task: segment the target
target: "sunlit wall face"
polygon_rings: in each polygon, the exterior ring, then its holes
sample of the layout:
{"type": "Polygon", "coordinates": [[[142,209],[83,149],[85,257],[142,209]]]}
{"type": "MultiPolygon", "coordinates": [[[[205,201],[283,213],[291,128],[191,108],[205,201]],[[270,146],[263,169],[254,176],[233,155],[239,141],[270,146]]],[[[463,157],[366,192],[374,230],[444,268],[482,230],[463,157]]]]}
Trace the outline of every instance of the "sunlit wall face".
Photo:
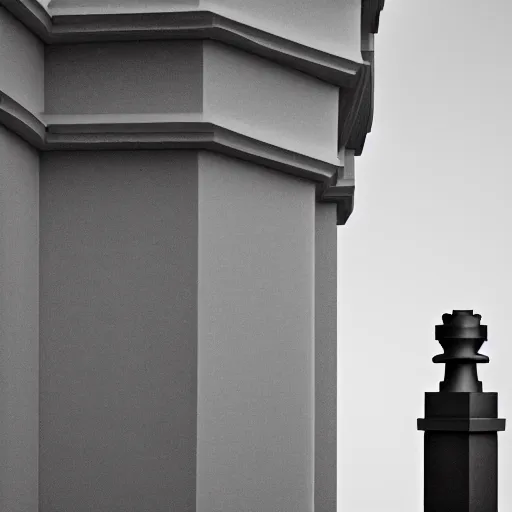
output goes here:
{"type": "MultiPolygon", "coordinates": [[[[482,315],[482,323],[488,325],[489,338],[480,351],[490,357],[490,364],[478,367],[484,391],[499,391],[499,417],[512,417],[510,322],[512,278],[512,217],[510,151],[512,136],[512,71],[510,63],[509,22],[512,15],[512,4],[506,0],[489,2],[388,0],[381,16],[380,30],[376,37],[375,119],[362,156],[356,159],[355,210],[347,224],[339,228],[339,510],[357,512],[422,510],[423,488],[423,433],[416,431],[416,419],[423,416],[424,391],[437,391],[444,366],[432,364],[431,358],[443,350],[434,338],[434,325],[442,323],[441,315],[454,309],[472,309],[482,315]]],[[[512,506],[512,490],[506,484],[512,472],[512,438],[507,431],[499,434],[499,509],[506,510],[512,506]]]]}

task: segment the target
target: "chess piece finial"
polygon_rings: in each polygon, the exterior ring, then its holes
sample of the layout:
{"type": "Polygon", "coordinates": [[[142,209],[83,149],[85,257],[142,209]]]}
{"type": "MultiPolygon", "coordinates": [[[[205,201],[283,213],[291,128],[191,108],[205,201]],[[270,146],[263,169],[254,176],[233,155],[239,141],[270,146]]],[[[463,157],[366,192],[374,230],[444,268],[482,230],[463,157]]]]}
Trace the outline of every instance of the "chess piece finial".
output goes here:
{"type": "Polygon", "coordinates": [[[454,310],[452,314],[442,314],[443,325],[435,325],[435,339],[439,341],[445,353],[433,357],[433,363],[446,363],[444,381],[440,382],[439,388],[440,392],[482,392],[482,383],[478,380],[476,363],[489,363],[489,357],[477,353],[487,338],[487,325],[480,325],[481,315],[473,314],[473,310],[454,310]]]}

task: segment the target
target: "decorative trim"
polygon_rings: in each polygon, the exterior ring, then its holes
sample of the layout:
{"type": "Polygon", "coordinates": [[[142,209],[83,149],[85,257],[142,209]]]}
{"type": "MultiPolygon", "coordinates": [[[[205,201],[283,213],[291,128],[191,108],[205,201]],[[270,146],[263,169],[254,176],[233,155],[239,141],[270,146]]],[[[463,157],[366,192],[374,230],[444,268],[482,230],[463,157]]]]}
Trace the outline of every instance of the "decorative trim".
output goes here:
{"type": "Polygon", "coordinates": [[[198,149],[212,151],[251,162],[317,183],[317,200],[324,202],[335,202],[338,206],[338,225],[345,224],[353,209],[354,182],[353,173],[353,152],[346,151],[344,167],[338,166],[240,134],[226,128],[204,120],[202,114],[138,115],[49,115],[40,120],[8,95],[0,92],[0,122],[38,150],[46,151],[69,150],[198,149]]]}
{"type": "Polygon", "coordinates": [[[327,183],[337,174],[339,166],[247,136],[208,121],[201,114],[123,115],[49,115],[40,120],[8,95],[0,93],[0,122],[39,150],[166,149],[207,149],[263,165],[292,175],[319,183],[327,183]]]}
{"type": "Polygon", "coordinates": [[[343,168],[299,153],[287,150],[235,132],[224,127],[202,120],[201,114],[179,114],[175,115],[102,115],[46,116],[48,127],[45,150],[56,150],[189,149],[205,149],[262,165],[301,178],[317,182],[317,197],[320,202],[333,202],[337,204],[337,223],[341,225],[345,224],[353,209],[354,182],[353,175],[353,156],[350,164],[343,168]]]}
{"type": "Polygon", "coordinates": [[[385,0],[362,0],[362,33],[377,33],[379,28],[380,14],[383,8],[384,8],[385,0]]]}
{"type": "Polygon", "coordinates": [[[324,202],[337,203],[337,225],[345,225],[354,208],[355,178],[354,151],[350,150],[344,150],[340,153],[343,157],[343,166],[339,168],[335,176],[328,182],[319,187],[317,191],[317,197],[319,201],[324,202]]]}
{"type": "Polygon", "coordinates": [[[118,0],[114,2],[111,0],[107,1],[103,0],[87,0],[81,4],[80,3],[73,5],[73,2],[69,3],[69,0],[51,0],[46,8],[53,16],[63,14],[97,14],[117,12],[127,13],[158,12],[180,11],[193,9],[198,7],[201,0],[146,0],[142,2],[139,0],[118,0]]]}
{"type": "Polygon", "coordinates": [[[361,111],[365,109],[364,100],[368,98],[366,91],[371,84],[371,64],[365,61],[358,74],[356,86],[350,89],[346,88],[340,88],[338,122],[338,149],[340,150],[345,147],[353,148],[359,144],[353,142],[354,137],[353,134],[357,129],[361,122],[361,111]],[[349,143],[352,139],[352,144],[349,143]]]}
{"type": "Polygon", "coordinates": [[[273,61],[296,69],[335,85],[346,86],[353,85],[362,62],[357,62],[324,52],[227,18],[209,11],[188,11],[182,12],[148,13],[130,14],[61,15],[53,17],[53,25],[48,43],[58,43],[155,39],[212,39],[228,44],[273,61]]]}
{"type": "Polygon", "coordinates": [[[368,68],[365,73],[364,84],[359,92],[360,96],[360,100],[357,107],[357,113],[354,117],[354,121],[350,126],[349,135],[345,141],[347,147],[355,150],[357,156],[361,155],[363,150],[367,135],[371,130],[373,121],[374,101],[374,34],[378,32],[380,16],[380,14],[384,6],[385,0],[363,0],[361,8],[361,46],[362,56],[368,68]]]}
{"type": "Polygon", "coordinates": [[[374,90],[374,64],[373,51],[362,51],[366,64],[366,71],[363,80],[362,90],[359,93],[359,103],[357,106],[357,111],[346,142],[346,147],[355,150],[355,155],[360,156],[363,150],[367,135],[371,131],[373,120],[374,90]]]}
{"type": "Polygon", "coordinates": [[[46,43],[51,44],[109,41],[172,39],[212,39],[234,46],[267,59],[303,72],[332,84],[344,87],[354,87],[362,63],[324,52],[233,20],[209,11],[195,10],[149,13],[89,14],[74,14],[49,16],[45,9],[35,0],[0,0],[0,4],[7,9],[46,43]]]}
{"type": "Polygon", "coordinates": [[[46,41],[51,30],[52,24],[52,19],[44,7],[37,0],[0,0],[0,6],[5,8],[15,17],[37,36],[44,41],[46,41]]]}
{"type": "Polygon", "coordinates": [[[48,134],[76,134],[81,135],[85,134],[138,133],[167,133],[203,131],[210,132],[211,123],[205,121],[203,114],[199,113],[168,113],[166,114],[48,114],[43,115],[44,122],[48,129],[48,134]]]}
{"type": "Polygon", "coordinates": [[[505,431],[506,420],[501,418],[443,418],[423,418],[417,419],[417,429],[427,431],[448,431],[481,432],[490,432],[505,431]]]}
{"type": "Polygon", "coordinates": [[[322,202],[335,203],[337,206],[337,225],[345,225],[347,222],[354,209],[355,180],[346,180],[342,177],[337,179],[334,185],[326,187],[318,201],[322,202]]]}
{"type": "Polygon", "coordinates": [[[45,141],[45,132],[46,128],[45,124],[24,107],[7,94],[0,92],[0,124],[4,125],[31,145],[38,149],[43,149],[45,141]]]}
{"type": "Polygon", "coordinates": [[[302,178],[323,183],[336,174],[338,166],[243,135],[204,119],[200,114],[156,115],[98,115],[44,116],[47,127],[45,150],[134,149],[207,149],[253,162],[302,178]]]}
{"type": "MultiPolygon", "coordinates": [[[[353,156],[361,153],[373,114],[373,62],[368,62],[370,49],[363,45],[369,36],[363,34],[377,31],[380,11],[385,0],[363,0],[362,9],[363,60],[358,62],[315,49],[208,11],[193,10],[193,6],[182,5],[180,10],[171,12],[99,14],[55,14],[52,18],[37,0],[0,0],[0,3],[46,44],[161,39],[211,39],[225,43],[302,72],[340,87],[339,128],[339,151],[350,149],[353,169],[353,156]]],[[[84,149],[151,149],[182,148],[207,149],[250,161],[300,177],[317,182],[317,196],[320,201],[335,202],[338,206],[338,224],[345,224],[354,208],[354,180],[346,165],[342,167],[326,162],[255,139],[202,119],[152,116],[150,120],[141,116],[47,116],[43,122],[3,92],[0,96],[0,122],[38,149],[45,150],[84,149]]]]}

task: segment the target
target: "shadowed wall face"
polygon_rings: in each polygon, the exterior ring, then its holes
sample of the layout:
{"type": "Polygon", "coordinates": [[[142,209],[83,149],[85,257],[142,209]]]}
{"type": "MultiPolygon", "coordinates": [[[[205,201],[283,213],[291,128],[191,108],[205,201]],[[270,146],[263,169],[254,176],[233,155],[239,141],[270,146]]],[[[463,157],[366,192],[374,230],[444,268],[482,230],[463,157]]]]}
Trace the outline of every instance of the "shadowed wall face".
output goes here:
{"type": "Polygon", "coordinates": [[[40,420],[40,512],[71,511],[81,512],[122,510],[126,512],[167,511],[172,502],[175,510],[192,511],[195,504],[197,340],[197,160],[193,153],[185,152],[119,152],[45,153],[41,167],[40,420]]]}
{"type": "Polygon", "coordinates": [[[201,41],[142,41],[138,42],[113,42],[89,44],[46,46],[45,53],[45,114],[154,114],[200,112],[202,108],[202,74],[203,51],[201,41]]]}

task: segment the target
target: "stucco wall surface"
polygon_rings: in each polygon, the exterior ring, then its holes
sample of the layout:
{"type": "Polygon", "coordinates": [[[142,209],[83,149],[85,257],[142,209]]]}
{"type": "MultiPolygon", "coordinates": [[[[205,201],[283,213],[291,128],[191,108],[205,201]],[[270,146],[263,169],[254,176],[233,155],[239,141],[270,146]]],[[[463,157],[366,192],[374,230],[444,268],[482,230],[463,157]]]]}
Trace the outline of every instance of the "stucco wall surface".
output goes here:
{"type": "Polygon", "coordinates": [[[317,203],[315,216],[316,224],[315,249],[315,511],[335,512],[337,508],[337,387],[337,246],[336,205],[317,203]]]}
{"type": "Polygon", "coordinates": [[[40,410],[40,512],[71,511],[80,512],[121,510],[128,512],[194,511],[195,500],[197,359],[197,160],[193,153],[165,151],[61,152],[43,154],[41,172],[40,410]]]}
{"type": "Polygon", "coordinates": [[[235,131],[284,148],[337,164],[338,88],[325,82],[224,44],[210,41],[204,41],[204,116],[235,131]]]}
{"type": "Polygon", "coordinates": [[[134,41],[47,46],[46,51],[45,84],[45,110],[47,114],[149,114],[195,112],[201,112],[203,91],[202,80],[202,43],[198,41],[185,42],[167,41],[134,41]]]}
{"type": "Polygon", "coordinates": [[[282,512],[313,512],[314,462],[314,274],[315,196],[313,184],[253,165],[201,151],[199,161],[199,194],[198,441],[197,511],[278,510],[282,512]]]}
{"type": "Polygon", "coordinates": [[[35,36],[19,21],[10,14],[5,8],[0,6],[0,92],[6,93],[28,110],[35,114],[41,114],[44,109],[44,47],[42,42],[35,36]]]}

